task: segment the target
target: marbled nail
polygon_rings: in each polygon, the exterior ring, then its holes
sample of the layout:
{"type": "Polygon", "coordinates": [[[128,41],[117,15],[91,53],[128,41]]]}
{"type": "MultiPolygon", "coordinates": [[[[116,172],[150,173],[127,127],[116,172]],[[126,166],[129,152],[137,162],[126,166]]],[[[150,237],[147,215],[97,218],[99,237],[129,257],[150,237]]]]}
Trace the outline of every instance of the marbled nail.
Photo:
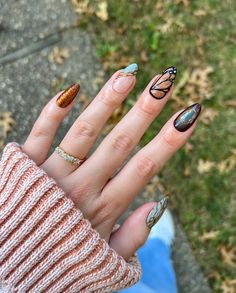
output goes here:
{"type": "Polygon", "coordinates": [[[138,65],[135,63],[128,65],[127,67],[121,70],[119,76],[135,75],[137,74],[138,69],[138,65]]]}
{"type": "Polygon", "coordinates": [[[157,203],[150,212],[147,217],[146,222],[147,227],[150,229],[156,224],[161,217],[167,207],[168,203],[168,197],[164,197],[158,202],[157,203]]]}
{"type": "Polygon", "coordinates": [[[113,87],[114,90],[119,93],[126,93],[131,87],[134,83],[134,75],[136,75],[138,70],[138,65],[136,64],[130,64],[130,65],[120,71],[118,77],[114,80],[113,87]]]}
{"type": "Polygon", "coordinates": [[[183,132],[190,128],[194,123],[198,117],[201,111],[201,106],[199,103],[195,103],[187,108],[178,115],[174,122],[174,126],[178,131],[183,132]]]}
{"type": "Polygon", "coordinates": [[[58,97],[56,102],[59,107],[64,108],[71,104],[73,100],[74,100],[80,89],[80,85],[78,84],[74,84],[62,92],[62,94],[58,97]]]}
{"type": "Polygon", "coordinates": [[[176,77],[177,71],[176,67],[172,67],[174,66],[167,68],[154,82],[150,88],[149,91],[150,95],[156,99],[160,99],[164,98],[169,91],[173,84],[176,77]]]}

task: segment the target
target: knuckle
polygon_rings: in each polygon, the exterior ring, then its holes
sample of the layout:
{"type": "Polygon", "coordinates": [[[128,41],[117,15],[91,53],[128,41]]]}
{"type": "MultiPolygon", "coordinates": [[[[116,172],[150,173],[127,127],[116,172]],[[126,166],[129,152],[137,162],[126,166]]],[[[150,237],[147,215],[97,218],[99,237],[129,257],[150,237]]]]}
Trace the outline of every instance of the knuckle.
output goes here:
{"type": "Polygon", "coordinates": [[[154,174],[156,168],[156,164],[150,159],[146,157],[145,157],[138,160],[137,165],[137,171],[139,175],[140,176],[145,178],[149,178],[150,177],[154,174]]]}
{"type": "Polygon", "coordinates": [[[156,107],[153,106],[153,104],[146,102],[144,101],[146,100],[141,100],[143,101],[139,101],[138,105],[138,109],[141,113],[146,115],[148,119],[149,118],[153,118],[157,113],[157,111],[156,107]]]}
{"type": "Polygon", "coordinates": [[[43,137],[48,136],[48,132],[47,129],[46,129],[40,125],[39,124],[35,124],[32,130],[32,136],[35,138],[39,138],[43,137]]]}
{"type": "Polygon", "coordinates": [[[90,138],[94,138],[96,134],[96,132],[94,126],[89,123],[88,122],[83,120],[84,121],[79,121],[76,126],[73,132],[74,132],[74,135],[76,138],[82,136],[90,138]]]}
{"type": "Polygon", "coordinates": [[[119,105],[120,103],[120,101],[116,93],[114,93],[113,89],[110,87],[109,87],[105,89],[104,90],[101,95],[100,99],[105,105],[110,107],[113,108],[119,105]]]}
{"type": "Polygon", "coordinates": [[[180,136],[176,133],[175,133],[170,129],[166,129],[168,130],[165,130],[162,136],[165,143],[172,148],[175,148],[181,144],[181,136],[180,136]]]}
{"type": "Polygon", "coordinates": [[[58,111],[54,111],[56,110],[49,106],[47,106],[43,109],[42,114],[43,119],[50,121],[60,121],[62,118],[62,116],[60,112],[58,111]]]}
{"type": "Polygon", "coordinates": [[[113,139],[112,143],[112,147],[117,150],[120,151],[127,152],[131,149],[133,145],[133,141],[129,135],[123,134],[119,134],[113,139]]]}

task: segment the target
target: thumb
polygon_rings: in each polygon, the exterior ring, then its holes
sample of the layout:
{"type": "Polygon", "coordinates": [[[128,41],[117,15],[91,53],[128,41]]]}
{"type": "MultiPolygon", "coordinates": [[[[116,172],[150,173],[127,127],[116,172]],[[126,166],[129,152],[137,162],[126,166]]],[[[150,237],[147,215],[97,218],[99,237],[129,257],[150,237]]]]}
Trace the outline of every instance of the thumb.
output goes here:
{"type": "Polygon", "coordinates": [[[127,260],[129,257],[133,256],[137,249],[142,246],[145,242],[149,234],[151,229],[157,222],[160,218],[164,212],[167,206],[169,198],[165,197],[158,202],[153,202],[147,203],[143,205],[133,212],[127,219],[120,228],[113,233],[111,235],[109,243],[110,247],[114,249],[117,253],[127,260]]]}

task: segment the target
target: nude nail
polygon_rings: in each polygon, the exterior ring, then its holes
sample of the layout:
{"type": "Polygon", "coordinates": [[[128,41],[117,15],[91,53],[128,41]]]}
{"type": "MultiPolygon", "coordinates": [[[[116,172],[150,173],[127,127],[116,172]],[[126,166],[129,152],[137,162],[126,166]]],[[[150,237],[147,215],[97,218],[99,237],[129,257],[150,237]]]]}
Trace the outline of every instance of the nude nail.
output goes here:
{"type": "Polygon", "coordinates": [[[80,85],[78,84],[74,84],[62,92],[62,94],[58,97],[56,102],[58,106],[62,108],[66,108],[69,104],[71,104],[73,100],[74,100],[80,89],[80,85]]]}
{"type": "Polygon", "coordinates": [[[134,80],[133,76],[137,74],[138,69],[138,65],[134,63],[135,64],[131,64],[124,69],[122,69],[119,73],[118,77],[115,80],[113,84],[113,88],[116,92],[120,93],[124,93],[127,92],[132,85],[134,81],[134,80]]]}
{"type": "Polygon", "coordinates": [[[152,209],[148,215],[146,220],[146,224],[149,229],[150,229],[156,224],[163,214],[166,208],[167,208],[168,202],[168,197],[165,197],[159,201],[152,209]]]}

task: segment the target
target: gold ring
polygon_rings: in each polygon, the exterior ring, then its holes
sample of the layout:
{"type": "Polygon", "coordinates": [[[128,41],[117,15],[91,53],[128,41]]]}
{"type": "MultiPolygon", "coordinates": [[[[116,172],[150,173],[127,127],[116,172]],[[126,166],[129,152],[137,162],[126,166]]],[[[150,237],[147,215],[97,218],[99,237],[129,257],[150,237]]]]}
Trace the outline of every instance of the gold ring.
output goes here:
{"type": "Polygon", "coordinates": [[[69,154],[65,151],[59,146],[57,146],[55,150],[56,153],[62,158],[66,161],[74,165],[77,165],[78,166],[82,164],[85,160],[86,159],[80,159],[69,154]]]}

